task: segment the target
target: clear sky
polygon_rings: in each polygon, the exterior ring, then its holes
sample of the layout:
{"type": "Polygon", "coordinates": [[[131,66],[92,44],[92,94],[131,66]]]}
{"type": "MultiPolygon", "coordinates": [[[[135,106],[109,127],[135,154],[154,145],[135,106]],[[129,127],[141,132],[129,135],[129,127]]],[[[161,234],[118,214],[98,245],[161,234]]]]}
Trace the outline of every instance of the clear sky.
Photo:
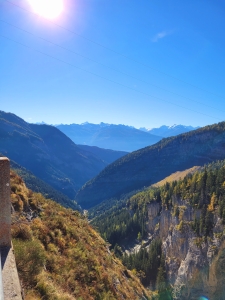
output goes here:
{"type": "Polygon", "coordinates": [[[64,9],[61,15],[52,21],[32,13],[32,8],[28,0],[0,0],[0,110],[14,113],[29,122],[45,122],[51,124],[64,124],[89,122],[94,123],[104,122],[108,123],[132,125],[136,127],[158,127],[163,124],[168,125],[179,124],[201,126],[225,120],[225,31],[225,0],[101,0],[64,0],[64,9]]]}

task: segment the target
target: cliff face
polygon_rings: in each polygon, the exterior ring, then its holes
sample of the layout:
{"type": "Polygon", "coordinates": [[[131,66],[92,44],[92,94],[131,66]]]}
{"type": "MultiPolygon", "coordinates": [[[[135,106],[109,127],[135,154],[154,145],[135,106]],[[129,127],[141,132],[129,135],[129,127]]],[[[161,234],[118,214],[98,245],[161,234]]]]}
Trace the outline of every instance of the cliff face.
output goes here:
{"type": "Polygon", "coordinates": [[[225,243],[223,240],[224,235],[222,222],[215,210],[213,214],[213,222],[214,224],[212,237],[203,238],[196,235],[191,226],[195,218],[200,219],[201,215],[200,210],[192,208],[186,199],[185,201],[174,196],[172,200],[173,204],[173,209],[167,209],[161,208],[159,203],[155,202],[150,203],[147,207],[148,211],[148,219],[147,228],[149,233],[153,236],[159,236],[162,240],[162,249],[166,259],[166,268],[168,281],[173,287],[173,299],[181,299],[194,300],[201,296],[205,296],[213,300],[225,299],[225,288],[222,283],[225,278],[225,243]]]}

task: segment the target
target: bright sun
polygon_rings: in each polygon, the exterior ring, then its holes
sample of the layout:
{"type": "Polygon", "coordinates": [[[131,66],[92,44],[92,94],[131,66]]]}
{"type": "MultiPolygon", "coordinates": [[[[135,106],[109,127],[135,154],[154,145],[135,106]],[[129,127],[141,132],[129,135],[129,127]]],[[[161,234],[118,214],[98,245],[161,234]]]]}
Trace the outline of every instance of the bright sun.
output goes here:
{"type": "Polygon", "coordinates": [[[28,0],[34,11],[40,15],[46,18],[51,19],[58,17],[63,10],[63,0],[28,0]]]}

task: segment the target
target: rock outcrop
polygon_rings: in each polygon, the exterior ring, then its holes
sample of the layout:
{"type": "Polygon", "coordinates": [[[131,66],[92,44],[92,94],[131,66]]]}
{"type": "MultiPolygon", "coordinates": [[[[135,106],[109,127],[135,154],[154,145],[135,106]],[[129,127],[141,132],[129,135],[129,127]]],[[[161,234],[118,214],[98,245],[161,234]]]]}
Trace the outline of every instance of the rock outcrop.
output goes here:
{"type": "Polygon", "coordinates": [[[166,209],[161,207],[159,203],[155,202],[150,203],[147,207],[148,211],[148,219],[147,228],[150,235],[159,236],[162,240],[162,250],[166,259],[166,266],[167,278],[173,289],[173,299],[191,300],[197,299],[202,296],[208,297],[211,300],[220,300],[225,299],[225,288],[222,282],[225,278],[225,243],[223,240],[224,235],[222,222],[215,210],[213,214],[213,222],[214,224],[212,236],[205,238],[197,235],[192,229],[192,225],[195,218],[200,219],[201,215],[201,211],[192,207],[188,201],[173,197],[172,201],[173,203],[172,209],[166,209]]]}

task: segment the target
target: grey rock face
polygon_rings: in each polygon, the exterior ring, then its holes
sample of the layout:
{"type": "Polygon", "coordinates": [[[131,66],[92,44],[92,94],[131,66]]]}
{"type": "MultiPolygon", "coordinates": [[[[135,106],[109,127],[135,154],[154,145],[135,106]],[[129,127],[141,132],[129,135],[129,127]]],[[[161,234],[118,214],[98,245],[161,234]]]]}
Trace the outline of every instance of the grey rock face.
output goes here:
{"type": "Polygon", "coordinates": [[[214,224],[213,237],[209,237],[205,239],[196,235],[192,229],[191,224],[194,218],[200,219],[201,214],[200,210],[192,208],[186,199],[185,202],[181,199],[174,197],[172,201],[173,203],[173,209],[166,209],[161,207],[159,203],[153,202],[148,205],[148,221],[147,226],[149,233],[154,236],[159,236],[162,240],[162,249],[166,259],[166,263],[167,277],[173,288],[173,299],[192,300],[196,299],[204,294],[207,297],[214,300],[223,299],[223,285],[221,281],[225,276],[221,275],[222,270],[218,271],[222,265],[220,264],[225,262],[225,242],[223,242],[223,230],[224,228],[216,210],[214,213],[214,224]]]}

